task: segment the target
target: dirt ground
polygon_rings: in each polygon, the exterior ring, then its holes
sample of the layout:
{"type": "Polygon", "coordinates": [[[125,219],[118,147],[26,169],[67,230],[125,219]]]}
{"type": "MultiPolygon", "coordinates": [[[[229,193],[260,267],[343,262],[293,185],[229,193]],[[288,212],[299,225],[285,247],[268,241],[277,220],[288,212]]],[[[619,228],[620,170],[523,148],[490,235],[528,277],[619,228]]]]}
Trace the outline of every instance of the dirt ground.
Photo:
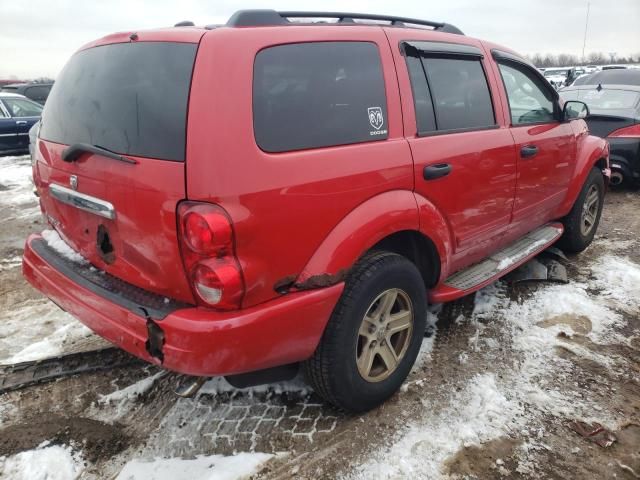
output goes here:
{"type": "MultiPolygon", "coordinates": [[[[347,416],[324,404],[300,381],[239,391],[218,380],[209,381],[195,399],[178,399],[172,391],[180,377],[149,366],[138,365],[73,376],[0,395],[0,457],[35,448],[46,441],[81,449],[85,463],[81,478],[114,478],[129,459],[262,452],[276,454],[255,477],[262,479],[405,478],[607,478],[640,479],[640,299],[632,297],[639,287],[628,282],[638,277],[610,274],[603,259],[614,269],[640,264],[640,192],[610,192],[596,241],[587,251],[567,262],[569,285],[499,283],[484,292],[445,306],[439,312],[435,334],[426,339],[422,354],[402,391],[378,409],[363,415],[347,416]],[[603,430],[587,437],[575,431],[589,428],[575,422],[601,423],[603,430]],[[553,303],[572,302],[576,297],[575,310],[556,309],[553,303]],[[622,296],[618,285],[629,287],[622,296]]],[[[37,214],[22,215],[26,204],[0,204],[0,318],[44,299],[22,279],[17,261],[26,234],[46,228],[37,214]]],[[[0,353],[3,358],[15,353],[11,346],[14,331],[0,330],[0,353]]],[[[44,325],[33,337],[47,335],[51,329],[44,325]]]]}

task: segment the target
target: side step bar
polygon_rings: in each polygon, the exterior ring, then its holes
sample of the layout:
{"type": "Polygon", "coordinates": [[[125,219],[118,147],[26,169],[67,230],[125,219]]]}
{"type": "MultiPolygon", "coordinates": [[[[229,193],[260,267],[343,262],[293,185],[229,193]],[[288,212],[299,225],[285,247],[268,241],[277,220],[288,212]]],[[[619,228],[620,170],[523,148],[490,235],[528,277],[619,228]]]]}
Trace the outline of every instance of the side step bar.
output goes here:
{"type": "Polygon", "coordinates": [[[470,294],[492,283],[532,258],[547,248],[560,238],[564,230],[562,225],[558,223],[546,225],[531,232],[515,242],[482,261],[455,273],[448,278],[440,285],[430,292],[430,301],[436,303],[447,302],[470,294]]]}

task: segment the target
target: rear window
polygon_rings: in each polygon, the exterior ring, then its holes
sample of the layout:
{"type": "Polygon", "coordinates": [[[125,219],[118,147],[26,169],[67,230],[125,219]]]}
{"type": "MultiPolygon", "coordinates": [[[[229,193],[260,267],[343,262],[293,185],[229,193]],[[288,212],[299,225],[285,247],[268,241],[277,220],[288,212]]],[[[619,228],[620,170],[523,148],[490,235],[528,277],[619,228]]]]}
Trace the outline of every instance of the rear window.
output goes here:
{"type": "Polygon", "coordinates": [[[564,100],[578,100],[584,102],[592,109],[606,110],[610,109],[614,110],[625,109],[629,109],[635,107],[638,103],[640,99],[640,93],[631,91],[606,89],[594,89],[592,90],[583,90],[561,91],[560,94],[564,100]]]}
{"type": "Polygon", "coordinates": [[[40,132],[41,139],[64,144],[86,143],[123,154],[184,162],[187,106],[192,72],[197,45],[188,43],[158,42],[141,42],[105,45],[81,51],[74,55],[59,76],[48,98],[40,132]]]}
{"type": "Polygon", "coordinates": [[[255,59],[253,93],[254,128],[256,141],[260,148],[268,152],[280,152],[348,144],[386,139],[388,135],[387,108],[382,69],[378,50],[376,44],[365,42],[320,42],[283,45],[268,48],[259,52],[255,59]]]}

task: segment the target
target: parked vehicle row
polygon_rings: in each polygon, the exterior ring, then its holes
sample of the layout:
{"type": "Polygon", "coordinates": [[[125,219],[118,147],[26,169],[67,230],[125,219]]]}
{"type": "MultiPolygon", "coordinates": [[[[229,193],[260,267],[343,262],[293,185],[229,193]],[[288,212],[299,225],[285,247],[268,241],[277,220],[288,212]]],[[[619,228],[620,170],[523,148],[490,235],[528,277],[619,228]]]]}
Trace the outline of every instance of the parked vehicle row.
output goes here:
{"type": "Polygon", "coordinates": [[[561,89],[560,94],[563,99],[584,101],[589,107],[591,114],[586,118],[591,134],[605,138],[609,141],[612,173],[611,185],[640,185],[640,70],[623,69],[611,69],[594,73],[578,80],[572,86],[561,89]]]}
{"type": "Polygon", "coordinates": [[[362,412],[381,403],[400,387],[417,357],[425,329],[427,303],[451,301],[484,287],[557,241],[570,253],[585,250],[595,235],[610,174],[607,141],[590,135],[583,119],[589,108],[579,100],[561,103],[557,92],[532,65],[508,48],[467,37],[452,24],[372,15],[257,10],[236,12],[225,26],[194,27],[118,33],[80,48],[61,72],[47,103],[35,153],[34,178],[44,215],[63,240],[88,261],[76,264],[38,234],[27,238],[22,271],[32,284],[103,337],[144,360],[194,377],[186,391],[195,392],[202,376],[225,375],[234,384],[248,385],[291,375],[300,363],[309,382],[322,397],[343,409],[362,412]],[[337,18],[339,24],[290,22],[290,19],[337,18]]]}
{"type": "Polygon", "coordinates": [[[34,124],[39,121],[42,110],[42,106],[32,101],[21,95],[2,91],[0,94],[0,154],[4,154],[25,153],[29,151],[29,131],[34,124]]]}
{"type": "Polygon", "coordinates": [[[3,92],[19,94],[24,96],[44,106],[53,85],[52,83],[28,82],[26,83],[19,83],[3,85],[0,91],[3,92]]]}

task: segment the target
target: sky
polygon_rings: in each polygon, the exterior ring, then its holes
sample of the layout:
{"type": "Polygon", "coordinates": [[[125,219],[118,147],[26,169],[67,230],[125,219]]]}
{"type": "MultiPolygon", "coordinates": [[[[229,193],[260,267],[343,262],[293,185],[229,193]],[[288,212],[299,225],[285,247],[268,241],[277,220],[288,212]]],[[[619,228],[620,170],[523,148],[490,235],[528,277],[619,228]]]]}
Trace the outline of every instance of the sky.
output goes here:
{"type": "Polygon", "coordinates": [[[170,26],[182,20],[190,20],[199,25],[224,22],[235,10],[249,8],[273,8],[277,10],[299,10],[350,11],[422,18],[454,24],[468,35],[502,44],[523,54],[544,53],[570,53],[581,57],[582,53],[588,2],[590,7],[585,54],[592,52],[616,53],[619,57],[640,54],[640,0],[395,0],[391,1],[337,0],[247,0],[243,1],[215,0],[0,0],[0,78],[20,78],[55,77],[75,50],[87,42],[115,32],[170,26]]]}

